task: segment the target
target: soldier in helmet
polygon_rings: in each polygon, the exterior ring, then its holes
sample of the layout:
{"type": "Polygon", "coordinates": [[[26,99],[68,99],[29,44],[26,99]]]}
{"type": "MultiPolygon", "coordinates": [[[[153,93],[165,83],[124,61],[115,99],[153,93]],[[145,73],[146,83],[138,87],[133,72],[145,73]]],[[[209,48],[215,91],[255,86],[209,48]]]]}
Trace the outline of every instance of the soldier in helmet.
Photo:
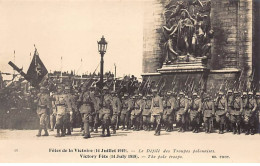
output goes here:
{"type": "Polygon", "coordinates": [[[258,128],[258,133],[260,133],[260,92],[256,92],[256,96],[255,94],[257,108],[256,109],[256,121],[257,119],[256,126],[257,130],[258,128]]]}
{"type": "Polygon", "coordinates": [[[94,104],[94,109],[95,107],[94,111],[95,109],[94,116],[94,133],[98,133],[99,121],[99,115],[101,107],[101,96],[99,92],[98,91],[97,89],[95,92],[95,100],[96,102],[94,104]]]}
{"type": "Polygon", "coordinates": [[[163,101],[164,110],[163,115],[163,119],[165,126],[165,127],[166,132],[170,132],[173,131],[173,124],[174,116],[174,112],[177,108],[177,102],[176,97],[175,99],[172,95],[172,91],[171,93],[170,91],[166,93],[166,96],[163,101]]]}
{"type": "Polygon", "coordinates": [[[133,126],[133,130],[139,131],[140,127],[140,119],[142,111],[142,106],[141,108],[142,102],[142,95],[140,94],[141,95],[136,95],[133,97],[134,101],[134,107],[132,111],[131,112],[131,125],[133,126]]]}
{"type": "Polygon", "coordinates": [[[218,97],[215,104],[216,110],[215,115],[216,113],[216,121],[219,125],[219,134],[223,134],[224,132],[225,125],[226,121],[226,114],[228,110],[227,109],[228,104],[223,92],[219,92],[218,95],[218,97]]]}
{"type": "Polygon", "coordinates": [[[101,100],[104,100],[101,103],[102,106],[100,111],[99,118],[101,120],[102,124],[102,132],[101,136],[103,137],[107,136],[108,138],[110,135],[110,131],[109,127],[111,123],[112,106],[112,97],[109,93],[108,87],[104,86],[106,87],[103,87],[103,95],[101,100]],[[107,133],[105,136],[105,131],[107,131],[107,133]]]}
{"type": "Polygon", "coordinates": [[[179,96],[177,100],[178,107],[178,111],[176,113],[176,120],[178,124],[179,128],[179,132],[184,132],[185,130],[185,116],[188,109],[189,103],[188,99],[186,98],[185,97],[183,92],[181,91],[179,94],[179,96]]]}
{"type": "Polygon", "coordinates": [[[67,111],[68,113],[69,120],[66,125],[67,132],[66,135],[71,135],[71,131],[74,129],[72,127],[73,121],[75,114],[74,114],[77,109],[76,107],[76,103],[75,102],[77,101],[74,101],[74,98],[71,93],[71,89],[70,86],[66,86],[64,92],[67,96],[68,99],[70,103],[71,109],[70,111],[67,111]]]}
{"type": "Polygon", "coordinates": [[[111,124],[113,132],[113,134],[116,134],[117,124],[118,126],[118,121],[121,110],[122,105],[120,100],[116,92],[114,90],[112,93],[112,106],[113,112],[111,120],[111,124]]]}
{"type": "Polygon", "coordinates": [[[50,111],[50,131],[54,131],[55,126],[56,122],[56,114],[57,112],[55,104],[55,100],[53,100],[54,96],[57,95],[57,92],[53,92],[55,93],[52,93],[51,98],[52,107],[52,111],[50,111]]]}
{"type": "Polygon", "coordinates": [[[198,96],[197,93],[193,93],[193,94],[190,106],[189,105],[189,109],[190,107],[189,112],[191,125],[194,133],[198,133],[199,131],[199,127],[200,117],[199,115],[201,111],[202,104],[201,100],[198,96]]]}
{"type": "Polygon", "coordinates": [[[92,115],[93,111],[93,102],[91,96],[90,91],[88,91],[86,86],[82,86],[81,91],[81,93],[78,100],[79,106],[79,110],[82,116],[83,126],[84,130],[82,135],[85,137],[82,137],[86,139],[91,137],[90,134],[90,124],[93,123],[93,119],[92,115]]]}
{"type": "Polygon", "coordinates": [[[47,117],[49,113],[49,109],[51,108],[50,103],[51,105],[50,97],[47,88],[43,87],[41,87],[40,90],[40,92],[37,97],[37,113],[40,120],[40,127],[37,136],[41,136],[41,134],[41,133],[43,129],[45,133],[42,136],[47,136],[49,135],[47,129],[47,117]]]}
{"type": "Polygon", "coordinates": [[[243,111],[243,103],[241,98],[238,92],[239,91],[234,91],[234,95],[233,108],[230,113],[231,115],[231,121],[233,129],[233,134],[240,134],[241,130],[241,115],[243,111]]]}
{"type": "Polygon", "coordinates": [[[228,90],[227,93],[226,97],[228,109],[227,108],[226,119],[226,129],[227,133],[228,131],[232,131],[231,117],[230,113],[233,108],[233,101],[234,99],[233,92],[232,90],[228,90]]]}
{"type": "Polygon", "coordinates": [[[215,106],[213,101],[210,97],[209,95],[205,94],[205,96],[202,106],[203,122],[204,120],[205,133],[210,133],[212,131],[213,127],[213,117],[215,113],[215,106]]]}
{"type": "Polygon", "coordinates": [[[143,127],[145,131],[149,131],[151,130],[150,128],[151,124],[150,126],[151,110],[151,95],[149,94],[147,94],[147,97],[143,96],[142,108],[143,112],[142,110],[143,123],[143,127]]]}
{"type": "Polygon", "coordinates": [[[72,104],[70,98],[67,94],[64,93],[64,86],[60,85],[61,86],[58,86],[57,94],[53,96],[54,98],[55,106],[57,111],[56,114],[56,123],[57,133],[56,137],[66,136],[65,135],[66,129],[67,129],[69,124],[70,118],[69,116],[72,111],[72,104]],[[60,133],[61,131],[61,135],[60,133]]]}
{"type": "Polygon", "coordinates": [[[129,98],[128,94],[124,94],[122,101],[122,109],[120,119],[122,126],[122,130],[123,130],[127,129],[126,130],[130,129],[130,120],[131,112],[134,106],[133,107],[134,103],[133,100],[129,98]],[[125,125],[127,126],[125,129],[125,125]]]}
{"type": "Polygon", "coordinates": [[[248,92],[248,97],[242,99],[243,103],[244,114],[243,121],[244,119],[244,124],[245,134],[247,135],[252,134],[250,135],[254,135],[254,131],[255,111],[257,107],[257,105],[255,99],[253,97],[253,92],[249,91],[251,92],[248,92]]]}
{"type": "Polygon", "coordinates": [[[153,89],[152,91],[153,95],[151,107],[151,121],[153,124],[154,120],[156,122],[155,135],[158,136],[160,135],[161,125],[161,121],[163,110],[163,105],[162,98],[160,97],[158,92],[157,89],[153,89]]]}

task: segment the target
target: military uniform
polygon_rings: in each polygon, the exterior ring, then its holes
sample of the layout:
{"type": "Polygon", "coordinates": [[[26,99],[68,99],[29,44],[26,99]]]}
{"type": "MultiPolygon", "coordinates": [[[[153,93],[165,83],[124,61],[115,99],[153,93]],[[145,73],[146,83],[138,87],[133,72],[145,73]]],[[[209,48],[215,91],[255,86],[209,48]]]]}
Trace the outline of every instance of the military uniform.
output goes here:
{"type": "Polygon", "coordinates": [[[67,96],[68,100],[70,104],[71,109],[70,110],[69,115],[66,116],[69,116],[69,121],[67,125],[67,128],[66,129],[68,130],[66,134],[67,135],[71,135],[71,131],[73,131],[73,129],[72,124],[74,123],[75,115],[75,111],[77,110],[76,101],[73,99],[75,99],[73,95],[72,95],[70,91],[70,87],[65,87],[65,92],[67,96]]]}
{"type": "Polygon", "coordinates": [[[227,111],[226,118],[227,116],[226,121],[226,130],[228,131],[232,131],[231,117],[230,112],[232,112],[233,107],[233,103],[234,97],[231,90],[229,90],[227,94],[226,101],[227,99],[227,111]]]}
{"type": "Polygon", "coordinates": [[[83,88],[82,93],[80,95],[78,100],[79,104],[79,110],[82,116],[82,118],[84,129],[83,134],[84,138],[90,138],[90,124],[94,123],[93,122],[93,116],[92,118],[93,109],[93,102],[91,97],[90,92],[85,90],[83,86],[83,88]]]}
{"type": "Polygon", "coordinates": [[[151,123],[156,122],[155,134],[156,136],[160,135],[161,125],[161,120],[163,112],[163,104],[162,99],[157,93],[158,93],[157,90],[152,90],[154,91],[152,92],[157,94],[152,98],[151,111],[151,123]]]}
{"type": "Polygon", "coordinates": [[[207,96],[202,105],[203,118],[205,130],[206,133],[210,133],[212,131],[213,127],[213,117],[215,113],[215,106],[213,100],[210,100],[207,96]]]}
{"type": "Polygon", "coordinates": [[[144,95],[143,99],[142,106],[141,105],[143,112],[142,110],[143,123],[143,127],[145,131],[150,131],[150,127],[151,111],[151,102],[152,102],[150,98],[150,96],[145,97],[144,95]]]}
{"type": "Polygon", "coordinates": [[[199,129],[200,115],[202,105],[201,100],[202,99],[198,98],[196,93],[195,93],[192,95],[196,98],[193,98],[189,107],[189,112],[191,125],[193,129],[193,132],[198,133],[199,129]]]}
{"type": "MultiPolygon", "coordinates": [[[[241,130],[240,132],[241,122],[241,116],[243,109],[243,104],[242,100],[240,96],[235,96],[233,103],[233,108],[230,113],[231,115],[231,121],[233,129],[233,134],[240,134],[241,130]]],[[[237,91],[236,94],[238,94],[237,91]]]]}
{"type": "Polygon", "coordinates": [[[116,132],[116,130],[118,123],[118,119],[119,119],[122,106],[122,104],[120,100],[115,94],[115,93],[114,91],[114,96],[112,98],[112,106],[113,112],[111,120],[112,130],[113,128],[113,134],[117,133],[116,132]]]}
{"type": "Polygon", "coordinates": [[[47,92],[47,88],[41,87],[41,90],[42,92],[38,94],[37,101],[37,114],[40,120],[40,127],[37,136],[41,136],[41,134],[42,128],[45,132],[46,133],[42,136],[47,136],[49,135],[47,129],[47,117],[49,113],[50,105],[51,103],[49,94],[47,92]]]}
{"type": "MultiPolygon", "coordinates": [[[[243,110],[244,108],[243,113],[244,117],[243,117],[245,128],[245,132],[247,136],[250,132],[253,136],[254,132],[253,129],[254,131],[255,117],[255,112],[257,107],[256,100],[253,97],[243,100],[243,110]]],[[[250,94],[251,96],[254,94],[250,94]]]]}
{"type": "Polygon", "coordinates": [[[95,111],[94,116],[94,125],[95,131],[93,132],[98,133],[98,128],[100,123],[99,122],[99,115],[101,107],[101,100],[99,95],[96,95],[95,100],[96,102],[94,104],[95,111]]]}
{"type": "Polygon", "coordinates": [[[138,96],[135,97],[137,98],[134,102],[134,107],[132,111],[131,112],[131,125],[133,126],[133,130],[137,130],[137,132],[140,128],[140,123],[141,119],[140,121],[142,110],[142,106],[141,108],[142,103],[142,99],[138,99],[138,96]]]}
{"type": "Polygon", "coordinates": [[[177,99],[173,97],[171,97],[170,94],[172,93],[167,93],[168,96],[169,94],[169,97],[165,98],[163,101],[164,112],[163,113],[163,120],[165,125],[165,129],[167,132],[171,132],[173,130],[174,116],[174,111],[176,111],[178,109],[177,104],[177,99]]]}
{"type": "Polygon", "coordinates": [[[99,118],[102,122],[102,132],[101,136],[106,136],[110,136],[110,131],[109,127],[111,123],[112,107],[112,98],[109,94],[105,94],[103,100],[103,104],[99,114],[99,118]],[[107,134],[105,135],[105,130],[107,130],[107,134]]]}
{"type": "MultiPolygon", "coordinates": [[[[181,131],[184,132],[185,130],[185,116],[188,108],[189,102],[187,98],[184,98],[184,96],[180,97],[177,100],[178,107],[178,111],[176,113],[176,120],[179,126],[180,127],[179,132],[181,131]]],[[[180,94],[181,95],[183,95],[182,91],[180,94]]]]}
{"type": "Polygon", "coordinates": [[[55,126],[56,122],[56,118],[57,112],[55,104],[55,102],[54,98],[55,94],[52,94],[51,99],[52,107],[50,113],[50,125],[51,131],[54,131],[55,126]]]}
{"type": "Polygon", "coordinates": [[[257,104],[256,113],[256,128],[258,133],[260,133],[260,92],[256,92],[256,106],[257,104]]]}
{"type": "Polygon", "coordinates": [[[226,121],[226,114],[228,110],[227,109],[227,105],[228,107],[227,101],[224,96],[221,96],[221,97],[217,99],[216,104],[216,113],[215,111],[216,117],[216,121],[219,125],[219,134],[223,134],[224,132],[225,125],[226,121]]]}
{"type": "Polygon", "coordinates": [[[122,109],[120,119],[122,126],[123,131],[125,129],[125,125],[127,125],[127,129],[130,129],[131,125],[130,127],[130,120],[131,112],[134,106],[134,103],[132,99],[128,98],[127,99],[128,95],[125,94],[123,99],[122,102],[122,109]]]}

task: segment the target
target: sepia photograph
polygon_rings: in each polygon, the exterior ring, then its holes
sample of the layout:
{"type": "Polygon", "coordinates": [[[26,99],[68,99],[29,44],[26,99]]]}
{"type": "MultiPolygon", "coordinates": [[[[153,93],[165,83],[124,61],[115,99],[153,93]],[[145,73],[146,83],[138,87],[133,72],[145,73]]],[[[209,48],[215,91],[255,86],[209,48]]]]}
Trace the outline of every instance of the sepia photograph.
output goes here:
{"type": "Polygon", "coordinates": [[[57,0],[0,0],[0,163],[260,163],[260,142],[260,25],[260,0],[57,0]]]}

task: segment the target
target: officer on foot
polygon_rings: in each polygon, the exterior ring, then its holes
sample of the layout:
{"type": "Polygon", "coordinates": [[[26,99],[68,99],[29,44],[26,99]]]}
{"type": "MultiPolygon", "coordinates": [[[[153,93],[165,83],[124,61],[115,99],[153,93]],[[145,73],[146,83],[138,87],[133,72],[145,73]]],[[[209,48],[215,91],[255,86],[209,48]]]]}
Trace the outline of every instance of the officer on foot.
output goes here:
{"type": "Polygon", "coordinates": [[[118,123],[119,115],[121,111],[122,104],[120,100],[115,91],[113,91],[112,94],[112,107],[113,111],[111,120],[111,124],[113,132],[113,134],[116,134],[116,130],[118,123]]]}
{"type": "Polygon", "coordinates": [[[188,109],[189,103],[188,99],[186,99],[183,92],[181,91],[179,94],[179,96],[177,100],[178,108],[178,110],[176,114],[176,118],[179,128],[179,132],[184,132],[185,130],[185,115],[188,109]]]}
{"type": "Polygon", "coordinates": [[[158,136],[160,135],[161,125],[161,121],[163,110],[163,104],[162,99],[159,95],[157,89],[153,89],[152,91],[153,95],[151,107],[151,122],[153,123],[155,120],[156,122],[155,134],[154,135],[158,136]]]}
{"type": "Polygon", "coordinates": [[[173,131],[173,120],[174,112],[173,112],[175,107],[177,106],[177,101],[171,96],[172,94],[172,92],[168,91],[166,94],[166,96],[163,101],[164,112],[163,113],[163,122],[164,120],[165,128],[166,132],[170,132],[173,131]]]}
{"type": "Polygon", "coordinates": [[[212,131],[213,127],[213,117],[215,113],[215,107],[214,103],[212,99],[210,99],[210,96],[206,94],[205,95],[205,96],[202,106],[203,122],[204,120],[205,133],[210,133],[212,131]]]}
{"type": "Polygon", "coordinates": [[[227,106],[228,106],[226,117],[227,117],[226,120],[226,130],[227,132],[232,131],[231,117],[230,113],[233,108],[233,104],[234,98],[233,91],[231,90],[229,90],[228,89],[226,98],[227,102],[227,106]]]}
{"type": "Polygon", "coordinates": [[[40,92],[37,97],[37,113],[40,120],[40,127],[37,135],[35,136],[41,136],[41,133],[43,129],[45,133],[42,136],[49,136],[47,129],[47,117],[49,112],[50,106],[51,103],[49,94],[47,88],[43,87],[41,87],[40,90],[40,92]]]}
{"type": "Polygon", "coordinates": [[[82,116],[83,126],[84,130],[82,135],[85,137],[82,137],[86,139],[91,137],[90,134],[90,123],[94,122],[93,121],[92,113],[93,113],[92,107],[93,103],[93,102],[90,95],[90,91],[87,90],[86,86],[83,85],[81,89],[82,91],[79,97],[78,101],[80,108],[79,106],[79,110],[82,116]]]}
{"type": "Polygon", "coordinates": [[[241,130],[241,116],[243,109],[243,103],[241,97],[239,95],[238,91],[234,91],[234,95],[233,108],[230,113],[231,115],[231,121],[233,129],[233,134],[240,134],[241,130]]]}
{"type": "Polygon", "coordinates": [[[140,126],[140,117],[142,110],[141,103],[142,105],[141,101],[142,103],[142,96],[135,95],[133,99],[134,99],[134,108],[131,112],[131,125],[133,126],[133,130],[135,131],[139,131],[140,127],[139,124],[140,126]]]}
{"type": "Polygon", "coordinates": [[[200,115],[202,105],[201,100],[198,96],[197,93],[193,93],[193,95],[190,106],[189,112],[191,124],[194,133],[198,133],[199,131],[199,126],[200,118],[199,113],[200,115]]]}
{"type": "Polygon", "coordinates": [[[219,125],[219,134],[223,134],[224,132],[225,125],[226,121],[227,107],[228,106],[227,101],[225,97],[223,92],[219,92],[218,97],[215,104],[216,104],[216,113],[215,111],[216,117],[216,121],[219,125]]]}
{"type": "Polygon", "coordinates": [[[124,94],[122,101],[122,109],[120,119],[122,126],[122,130],[126,130],[130,129],[130,120],[131,112],[133,108],[134,103],[133,102],[128,96],[128,94],[124,94]]]}
{"type": "Polygon", "coordinates": [[[147,97],[143,96],[142,108],[143,112],[142,110],[143,123],[143,127],[145,131],[150,131],[150,126],[151,110],[151,95],[149,94],[147,94],[147,97]]]}

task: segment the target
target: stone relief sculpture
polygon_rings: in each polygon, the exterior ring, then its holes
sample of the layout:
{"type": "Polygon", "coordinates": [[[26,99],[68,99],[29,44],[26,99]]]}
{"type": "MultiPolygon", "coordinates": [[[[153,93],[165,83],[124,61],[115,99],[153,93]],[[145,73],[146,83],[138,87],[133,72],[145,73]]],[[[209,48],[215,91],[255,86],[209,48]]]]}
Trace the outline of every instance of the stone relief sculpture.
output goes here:
{"type": "Polygon", "coordinates": [[[185,0],[181,1],[172,0],[165,6],[166,10],[164,14],[166,22],[166,25],[162,27],[164,36],[166,40],[163,47],[165,56],[164,61],[165,64],[171,64],[176,62],[187,61],[192,62],[198,57],[208,57],[210,54],[210,49],[211,47],[210,40],[213,36],[213,30],[211,30],[210,21],[210,1],[203,1],[197,0],[193,1],[189,0],[185,0]]]}

